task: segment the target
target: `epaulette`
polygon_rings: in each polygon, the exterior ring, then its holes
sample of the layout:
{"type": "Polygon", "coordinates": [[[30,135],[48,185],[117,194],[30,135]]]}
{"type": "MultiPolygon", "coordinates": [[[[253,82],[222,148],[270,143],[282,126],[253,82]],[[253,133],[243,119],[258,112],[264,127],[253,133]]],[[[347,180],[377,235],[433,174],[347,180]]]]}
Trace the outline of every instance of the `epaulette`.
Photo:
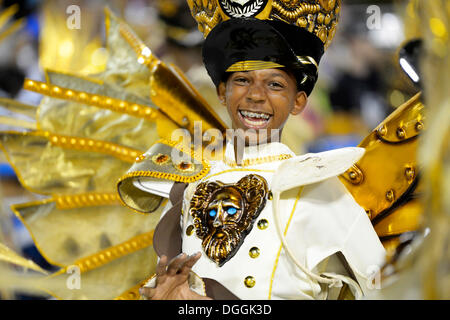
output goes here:
{"type": "Polygon", "coordinates": [[[424,106],[420,100],[421,94],[419,93],[399,107],[378,126],[358,146],[366,149],[365,154],[355,165],[340,176],[341,180],[356,200],[366,211],[378,235],[388,251],[395,248],[400,235],[406,232],[418,230],[422,211],[419,201],[415,197],[418,187],[418,172],[416,155],[418,144],[418,135],[424,128],[424,106]]]}
{"type": "Polygon", "coordinates": [[[158,192],[153,193],[138,187],[136,182],[151,179],[155,181],[162,180],[185,183],[192,183],[206,176],[210,169],[208,162],[197,155],[194,150],[189,147],[184,147],[179,144],[169,141],[160,140],[141,156],[137,158],[135,163],[125,175],[119,179],[117,186],[121,201],[123,204],[140,213],[150,213],[156,210],[159,206],[163,198],[158,192]]]}

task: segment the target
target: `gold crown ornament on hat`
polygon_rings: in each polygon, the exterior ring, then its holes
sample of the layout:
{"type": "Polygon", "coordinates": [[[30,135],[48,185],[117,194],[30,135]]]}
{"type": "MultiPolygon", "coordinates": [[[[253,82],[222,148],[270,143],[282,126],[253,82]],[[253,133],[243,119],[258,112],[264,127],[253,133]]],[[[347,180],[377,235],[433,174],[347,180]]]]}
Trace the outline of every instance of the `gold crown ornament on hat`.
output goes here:
{"type": "Polygon", "coordinates": [[[323,42],[325,49],[329,46],[335,34],[339,18],[341,4],[341,0],[186,0],[191,10],[192,15],[198,24],[199,30],[203,33],[205,38],[215,26],[224,21],[234,18],[254,18],[262,20],[280,20],[297,26],[305,29],[319,38],[323,42]]]}

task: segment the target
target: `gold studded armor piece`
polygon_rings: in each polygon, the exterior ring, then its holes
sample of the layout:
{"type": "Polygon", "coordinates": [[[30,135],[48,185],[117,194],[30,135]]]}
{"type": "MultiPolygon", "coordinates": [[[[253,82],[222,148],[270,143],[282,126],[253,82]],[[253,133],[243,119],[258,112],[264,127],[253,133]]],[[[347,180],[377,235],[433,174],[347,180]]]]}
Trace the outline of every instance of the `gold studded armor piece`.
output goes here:
{"type": "Polygon", "coordinates": [[[189,6],[193,17],[197,21],[199,29],[206,37],[213,28],[218,24],[231,18],[249,18],[251,17],[263,20],[269,19],[273,20],[277,19],[304,28],[318,37],[324,44],[325,48],[328,47],[335,35],[336,29],[339,19],[341,4],[341,0],[256,0],[240,1],[241,7],[235,3],[239,1],[225,0],[186,0],[189,6]],[[257,10],[258,6],[265,6],[257,10]]]}
{"type": "Polygon", "coordinates": [[[420,203],[414,196],[420,188],[416,156],[418,144],[418,136],[424,126],[424,106],[421,101],[421,94],[419,93],[397,109],[388,117],[367,137],[358,146],[366,149],[365,154],[356,164],[340,177],[341,180],[356,200],[367,212],[377,233],[385,246],[389,255],[396,246],[399,236],[403,233],[418,230],[421,222],[422,211],[420,203]]]}

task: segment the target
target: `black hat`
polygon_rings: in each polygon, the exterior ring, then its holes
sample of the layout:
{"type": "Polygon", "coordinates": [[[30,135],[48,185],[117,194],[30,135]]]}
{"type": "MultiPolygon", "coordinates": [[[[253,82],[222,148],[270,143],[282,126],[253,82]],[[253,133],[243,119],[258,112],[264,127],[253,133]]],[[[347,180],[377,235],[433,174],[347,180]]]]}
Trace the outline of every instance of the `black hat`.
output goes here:
{"type": "Polygon", "coordinates": [[[203,59],[208,72],[216,86],[223,80],[229,72],[254,70],[272,68],[286,68],[293,72],[297,80],[298,89],[310,94],[317,79],[319,62],[324,52],[334,38],[341,8],[341,0],[191,0],[187,0],[192,15],[197,22],[199,29],[206,38],[203,49],[203,59]]]}
{"type": "Polygon", "coordinates": [[[324,52],[324,44],[319,38],[305,29],[277,20],[261,20],[252,18],[244,19],[229,19],[216,26],[208,35],[203,45],[203,60],[209,75],[216,86],[227,77],[227,72],[246,71],[273,68],[287,68],[294,74],[297,80],[298,89],[310,94],[317,79],[318,65],[324,52]]]}

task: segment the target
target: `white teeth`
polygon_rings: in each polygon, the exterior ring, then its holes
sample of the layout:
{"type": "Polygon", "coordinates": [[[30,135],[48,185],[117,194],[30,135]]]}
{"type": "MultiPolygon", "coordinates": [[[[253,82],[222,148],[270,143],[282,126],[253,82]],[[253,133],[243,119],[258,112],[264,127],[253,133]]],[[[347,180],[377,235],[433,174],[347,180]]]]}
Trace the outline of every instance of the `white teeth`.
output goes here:
{"type": "Polygon", "coordinates": [[[270,118],[270,115],[263,113],[253,112],[242,110],[240,110],[240,113],[245,117],[258,118],[262,119],[267,120],[270,118]]]}

